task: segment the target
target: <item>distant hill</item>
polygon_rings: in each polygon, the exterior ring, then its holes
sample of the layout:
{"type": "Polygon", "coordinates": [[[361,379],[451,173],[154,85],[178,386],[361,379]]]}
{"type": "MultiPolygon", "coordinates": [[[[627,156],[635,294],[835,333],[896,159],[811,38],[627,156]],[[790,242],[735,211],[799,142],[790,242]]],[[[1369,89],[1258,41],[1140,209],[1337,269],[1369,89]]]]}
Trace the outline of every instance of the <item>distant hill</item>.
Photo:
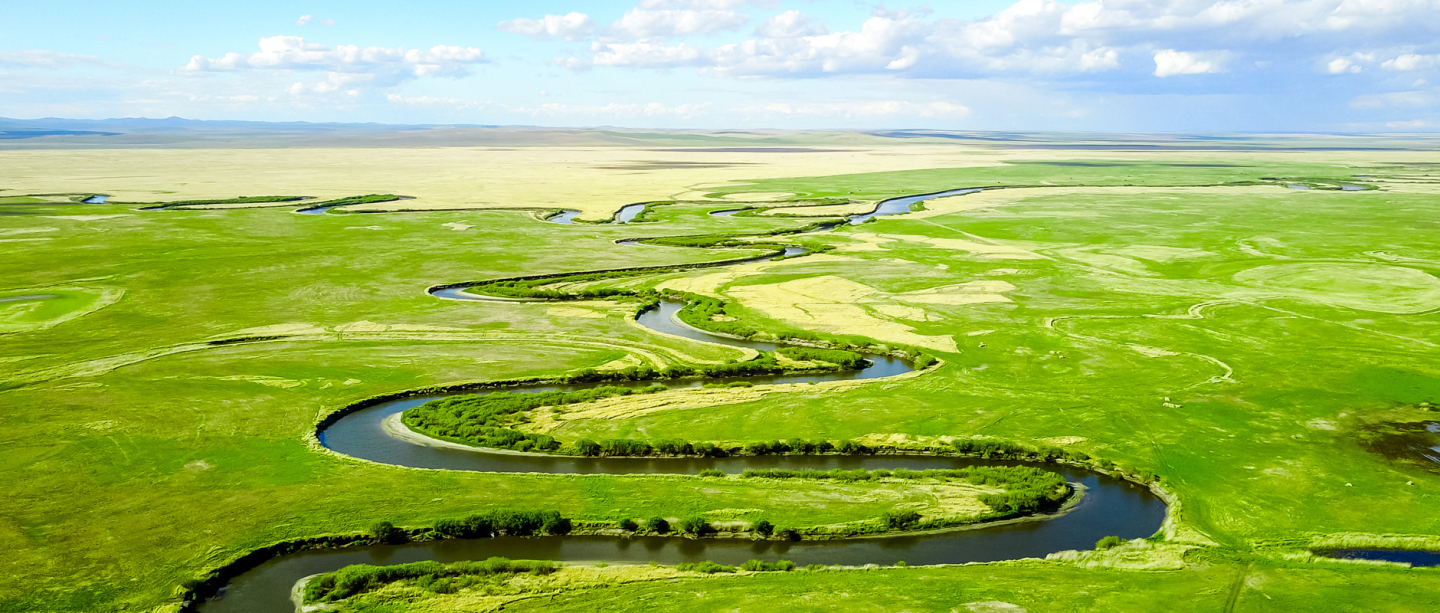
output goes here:
{"type": "Polygon", "coordinates": [[[133,147],[222,148],[329,147],[436,147],[615,146],[711,148],[758,147],[860,147],[899,140],[1022,149],[1075,149],[1129,151],[1166,150],[1440,150],[1440,134],[1367,135],[1192,133],[993,132],[920,130],[845,131],[742,130],[647,130],[611,127],[566,128],[469,124],[408,124],[275,122],[170,118],[78,119],[54,118],[28,119],[0,118],[0,149],[126,148],[133,147]]]}

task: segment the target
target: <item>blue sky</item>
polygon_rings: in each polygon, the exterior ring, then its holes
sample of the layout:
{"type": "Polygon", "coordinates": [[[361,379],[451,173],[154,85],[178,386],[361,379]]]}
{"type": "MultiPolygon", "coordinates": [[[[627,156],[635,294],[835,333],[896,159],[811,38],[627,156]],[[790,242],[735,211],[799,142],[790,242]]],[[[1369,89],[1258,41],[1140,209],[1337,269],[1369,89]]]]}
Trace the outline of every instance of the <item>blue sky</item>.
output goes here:
{"type": "Polygon", "coordinates": [[[519,3],[413,0],[404,4],[349,2],[145,3],[140,6],[109,2],[13,3],[5,9],[7,36],[0,40],[0,116],[95,118],[137,116],[224,119],[670,128],[919,128],[985,130],[1410,132],[1440,130],[1440,0],[1106,0],[1064,3],[1047,0],[944,2],[908,5],[818,0],[631,0],[623,2],[544,1],[519,3]]]}

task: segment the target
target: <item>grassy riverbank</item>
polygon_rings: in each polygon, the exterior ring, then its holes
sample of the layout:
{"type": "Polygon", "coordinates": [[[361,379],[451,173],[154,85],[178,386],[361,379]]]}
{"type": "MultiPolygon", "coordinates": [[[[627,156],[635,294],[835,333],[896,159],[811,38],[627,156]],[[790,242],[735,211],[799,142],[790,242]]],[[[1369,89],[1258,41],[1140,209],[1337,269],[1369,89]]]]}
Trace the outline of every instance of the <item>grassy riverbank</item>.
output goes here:
{"type": "Polygon", "coordinates": [[[1285,611],[1410,613],[1440,606],[1440,590],[1429,571],[1417,578],[1407,570],[1361,565],[1287,563],[1263,560],[1212,560],[1179,568],[1145,569],[1088,568],[1074,563],[1028,561],[972,566],[852,569],[826,568],[789,571],[706,573],[654,566],[567,566],[543,575],[473,575],[441,584],[412,580],[397,581],[337,603],[337,613],[392,611],[422,613],[459,610],[668,612],[751,610],[887,612],[891,611],[1009,613],[1024,611],[1107,611],[1148,613],[1163,601],[1167,610],[1199,613],[1285,611]],[[1363,589],[1346,589],[1346,584],[1367,586],[1363,589]]]}
{"type": "MultiPolygon", "coordinates": [[[[599,608],[669,607],[882,608],[889,602],[929,611],[998,599],[1040,611],[1046,596],[1079,609],[1218,601],[1244,576],[1240,610],[1283,610],[1309,591],[1341,605],[1428,603],[1430,575],[1390,568],[1279,562],[1324,534],[1437,536],[1437,475],[1367,452],[1359,435],[1373,422],[1435,419],[1420,403],[1440,401],[1440,373],[1434,366],[1440,263],[1430,169],[1405,165],[1415,154],[1376,152],[1159,154],[1167,164],[1134,164],[1113,154],[1036,152],[1033,157],[1093,165],[1026,164],[781,181],[769,170],[709,193],[780,192],[868,199],[1007,181],[1039,186],[927,201],[925,210],[804,238],[831,250],[778,262],[603,280],[595,286],[692,292],[728,302],[721,315],[756,329],[809,331],[924,349],[946,362],[932,372],[892,380],[666,392],[606,399],[536,426],[559,440],[863,440],[903,446],[984,436],[1063,448],[1157,475],[1184,504],[1172,541],[1198,548],[1181,570],[1147,573],[1075,568],[1057,563],[699,578],[580,591],[510,607],[599,608]],[[1357,173],[1386,191],[1290,191],[1264,178],[1339,182],[1357,173]],[[1235,184],[1207,189],[1142,186],[1235,184]]],[[[424,288],[476,279],[714,261],[755,251],[614,244],[623,237],[767,233],[808,222],[767,216],[710,217],[721,204],[655,206],[641,226],[543,223],[518,212],[425,212],[388,215],[292,215],[290,208],[144,212],[117,205],[23,203],[3,204],[0,296],[60,295],[61,303],[0,302],[0,442],[8,494],[0,503],[0,610],[106,611],[174,607],[179,586],[254,548],[289,539],[360,532],[379,518],[412,528],[497,508],[552,508],[573,517],[596,518],[739,514],[788,526],[870,521],[899,504],[936,500],[898,485],[875,497],[856,484],[656,476],[474,474],[411,470],[340,457],[306,444],[319,418],[360,399],[445,383],[727,363],[745,351],[651,333],[633,324],[634,302],[491,303],[436,300],[424,288]]],[[[163,200],[227,198],[246,193],[313,194],[319,199],[374,192],[428,195],[420,184],[325,179],[325,185],[215,186],[189,187],[163,200]]],[[[52,192],[71,167],[38,171],[50,152],[2,166],[10,198],[52,192]]],[[[148,202],[165,186],[119,189],[85,183],[62,189],[148,202]]],[[[73,168],[99,168],[97,153],[82,152],[73,168]]],[[[612,212],[588,200],[584,209],[596,220],[612,212]]],[[[632,202],[685,195],[660,190],[632,202]]],[[[213,161],[227,152],[186,153],[213,161]]]]}

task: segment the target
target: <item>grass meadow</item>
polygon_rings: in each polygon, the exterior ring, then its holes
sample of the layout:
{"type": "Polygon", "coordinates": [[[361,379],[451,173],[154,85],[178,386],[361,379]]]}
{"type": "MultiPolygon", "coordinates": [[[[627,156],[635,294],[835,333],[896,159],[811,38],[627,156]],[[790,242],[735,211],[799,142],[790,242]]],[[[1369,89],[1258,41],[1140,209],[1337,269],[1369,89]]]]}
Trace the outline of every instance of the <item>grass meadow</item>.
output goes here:
{"type": "MultiPolygon", "coordinates": [[[[946,361],[937,371],[904,379],[712,393],[657,410],[567,414],[545,427],[559,439],[623,437],[731,441],[807,438],[923,441],[943,437],[986,436],[1061,446],[1156,474],[1181,504],[1171,542],[1187,549],[1179,568],[1140,570],[1033,561],[978,566],[661,577],[581,586],[507,604],[506,610],[805,610],[1138,611],[1428,610],[1440,599],[1436,571],[1293,559],[1326,534],[1440,536],[1440,476],[1365,451],[1356,434],[1374,422],[1437,419],[1422,403],[1440,401],[1440,221],[1431,171],[1402,152],[1116,154],[1112,152],[962,151],[894,148],[896,167],[861,174],[862,163],[825,172],[828,157],[798,159],[745,176],[746,166],[660,176],[647,196],[633,166],[654,154],[631,152],[606,181],[628,185],[630,202],[683,197],[631,225],[545,223],[524,211],[461,210],[298,216],[288,208],[144,211],[128,205],[60,203],[31,194],[124,193],[129,201],[157,200],[166,182],[193,171],[171,166],[113,188],[97,176],[65,185],[61,153],[95,171],[171,153],[86,150],[33,152],[20,170],[6,166],[0,204],[0,475],[8,490],[0,503],[0,611],[174,610],[179,586],[256,547],[292,538],[362,531],[378,518],[413,527],[488,509],[553,508],[578,518],[677,516],[724,509],[752,509],[778,524],[856,522],[927,495],[903,489],[816,506],[823,485],[667,476],[473,474],[378,465],[327,453],[307,440],[321,416],[366,397],[444,383],[558,375],[614,363],[706,363],[741,357],[736,349],[652,333],[628,321],[634,302],[501,303],[439,300],[424,293],[432,285],[519,275],[709,261],[753,252],[614,244],[638,236],[764,233],[810,222],[777,216],[706,214],[755,194],[866,200],[967,186],[1015,187],[929,202],[923,211],[796,238],[829,251],[779,262],[665,273],[625,282],[637,287],[679,287],[736,301],[741,319],[764,329],[814,330],[924,348],[946,361]],[[923,168],[926,154],[956,167],[923,168]],[[1380,189],[1337,191],[1343,183],[1380,189]]],[[[300,170],[282,186],[229,185],[218,172],[166,199],[290,192],[321,197],[411,192],[416,184],[304,185],[300,170]]],[[[601,220],[623,202],[534,198],[513,206],[578,208],[601,220]]],[[[195,154],[245,169],[268,165],[252,150],[208,150],[195,154]]],[[[562,182],[542,177],[543,149],[523,155],[533,192],[562,182]]],[[[365,169],[381,153],[356,149],[323,153],[365,169]]],[[[439,602],[377,603],[365,611],[448,610],[439,602]]]]}

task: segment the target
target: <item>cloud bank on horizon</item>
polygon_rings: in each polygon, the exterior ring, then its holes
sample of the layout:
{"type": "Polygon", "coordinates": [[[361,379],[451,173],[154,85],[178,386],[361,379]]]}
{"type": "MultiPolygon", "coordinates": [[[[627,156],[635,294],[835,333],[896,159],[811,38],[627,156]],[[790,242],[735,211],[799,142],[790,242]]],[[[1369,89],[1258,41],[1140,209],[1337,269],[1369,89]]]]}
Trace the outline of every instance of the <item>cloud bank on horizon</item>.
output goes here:
{"type": "Polygon", "coordinates": [[[0,114],[15,117],[181,116],[224,119],[684,127],[1039,129],[1159,131],[1429,131],[1440,129],[1440,0],[1097,0],[1067,4],[1053,0],[986,1],[901,9],[836,2],[775,0],[648,0],[555,5],[529,14],[520,5],[475,7],[442,0],[420,0],[400,19],[383,9],[343,5],[299,15],[260,3],[239,20],[201,14],[106,18],[99,3],[92,23],[76,24],[30,7],[36,25],[0,44],[0,114]],[[213,31],[195,34],[194,21],[208,19],[213,31]]]}

